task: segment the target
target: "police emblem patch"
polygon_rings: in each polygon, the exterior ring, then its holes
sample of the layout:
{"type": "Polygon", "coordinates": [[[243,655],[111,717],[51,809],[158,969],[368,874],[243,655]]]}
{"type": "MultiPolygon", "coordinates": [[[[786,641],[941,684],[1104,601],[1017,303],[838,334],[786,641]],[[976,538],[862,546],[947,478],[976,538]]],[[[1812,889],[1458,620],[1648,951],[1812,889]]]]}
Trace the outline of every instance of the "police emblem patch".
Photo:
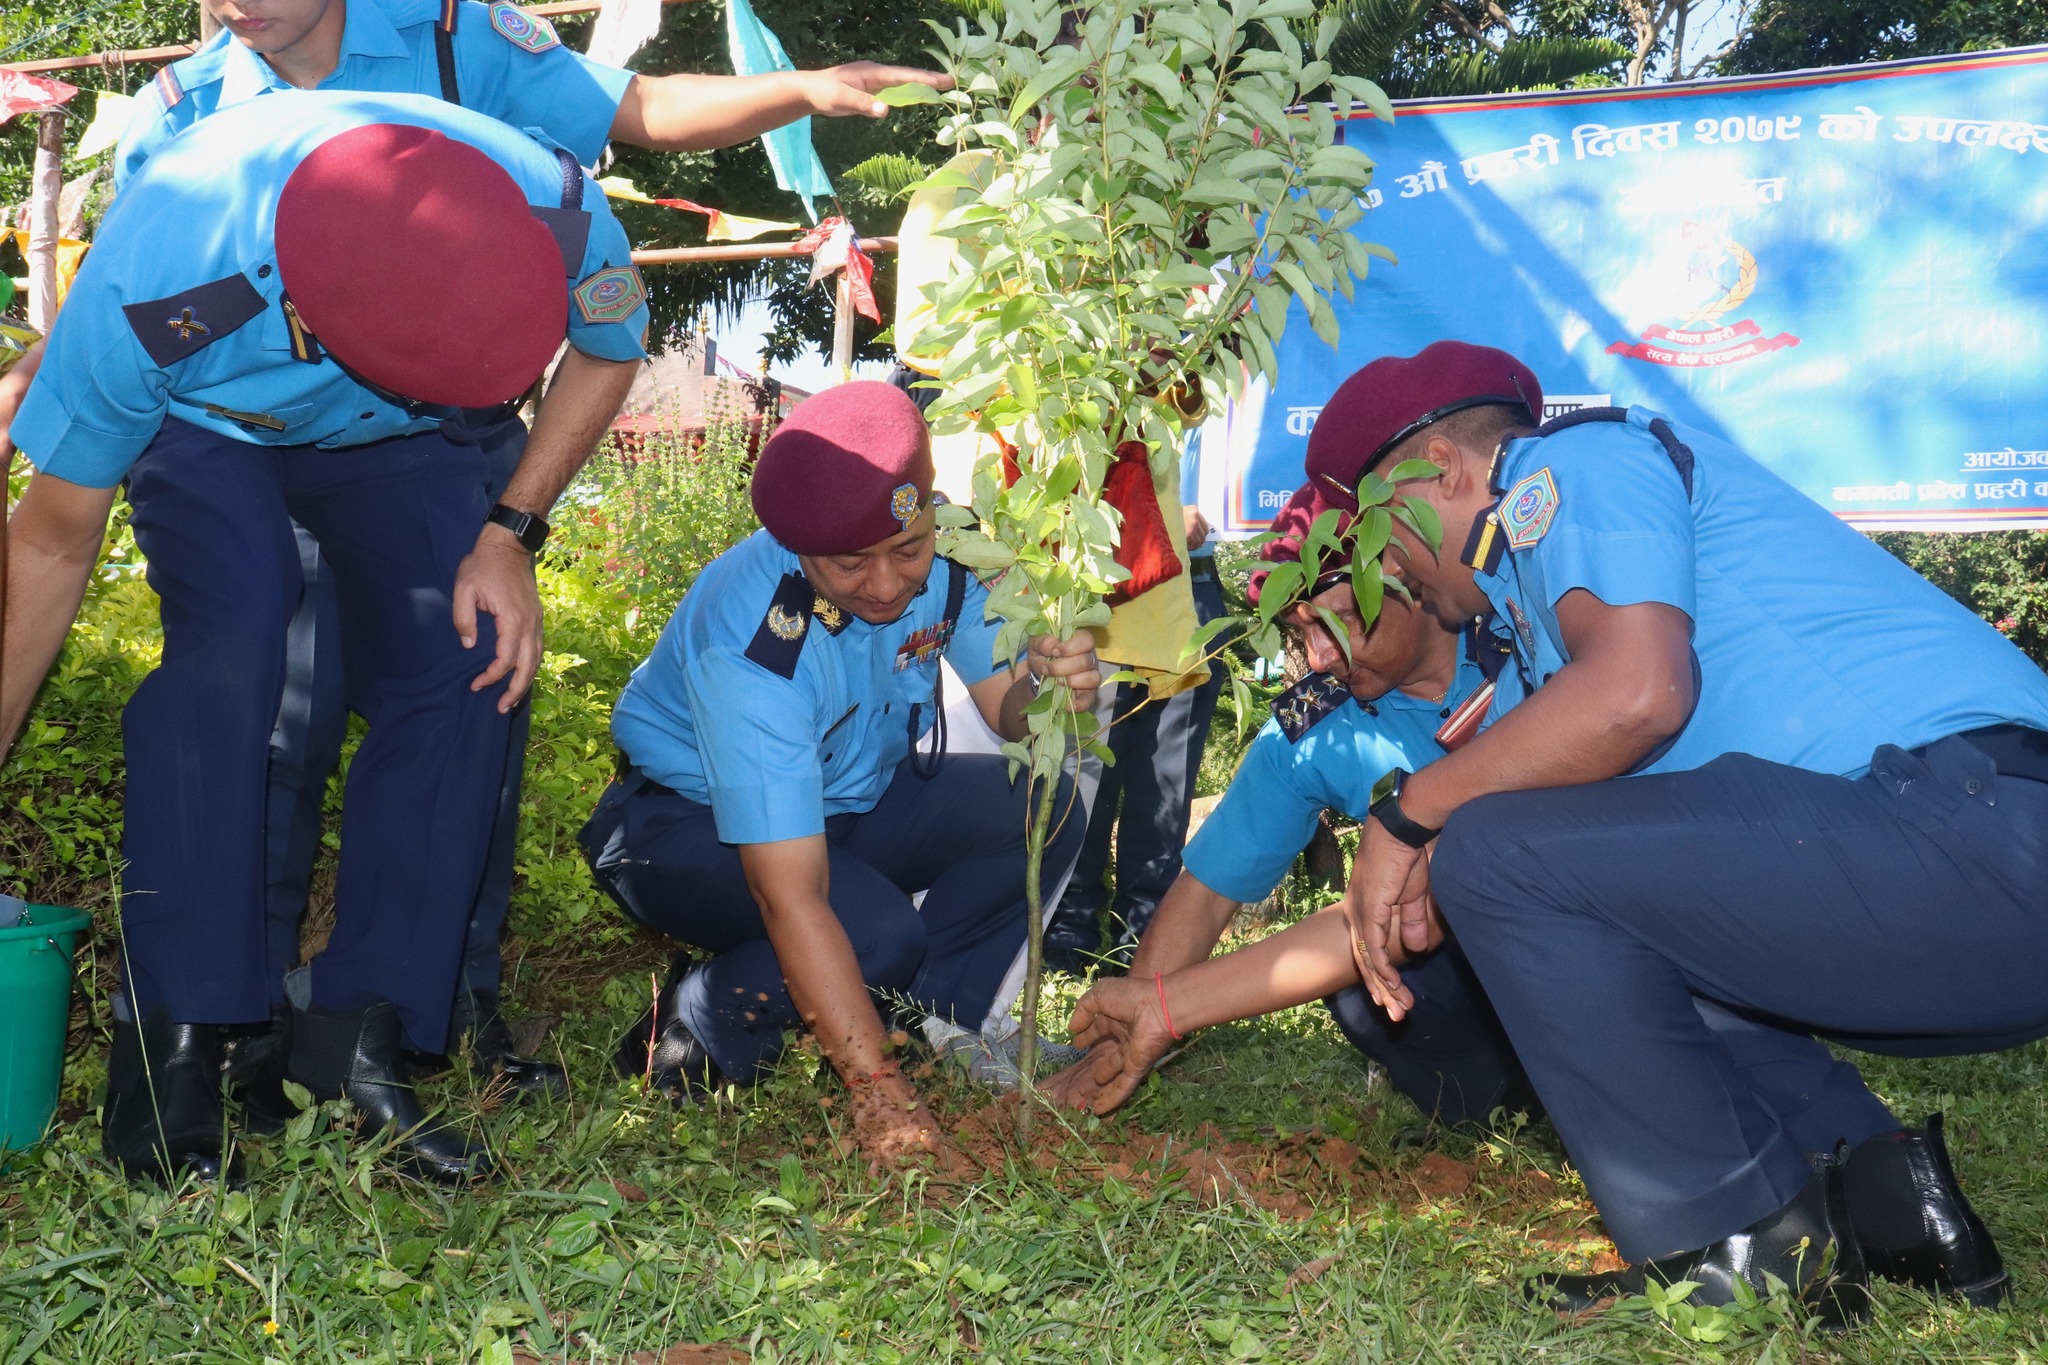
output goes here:
{"type": "Polygon", "coordinates": [[[893,490],[891,497],[891,514],[906,531],[919,513],[919,500],[917,490],[914,484],[906,483],[893,490]]]}
{"type": "Polygon", "coordinates": [[[609,323],[623,321],[646,299],[644,284],[636,268],[625,266],[600,270],[582,281],[574,291],[578,311],[586,323],[609,323]]]}
{"type": "Polygon", "coordinates": [[[769,609],[765,619],[767,627],[776,638],[787,641],[800,639],[807,627],[807,619],[787,612],[780,604],[773,604],[769,609]]]}
{"type": "Polygon", "coordinates": [[[1498,514],[1508,547],[1515,550],[1525,549],[1537,543],[1549,530],[1559,506],[1559,496],[1550,471],[1545,467],[1517,482],[1502,498],[1498,508],[1498,514]]]}
{"type": "Polygon", "coordinates": [[[532,53],[540,53],[560,45],[560,39],[547,18],[528,14],[516,5],[501,0],[490,7],[490,21],[493,28],[514,44],[532,53]]]}

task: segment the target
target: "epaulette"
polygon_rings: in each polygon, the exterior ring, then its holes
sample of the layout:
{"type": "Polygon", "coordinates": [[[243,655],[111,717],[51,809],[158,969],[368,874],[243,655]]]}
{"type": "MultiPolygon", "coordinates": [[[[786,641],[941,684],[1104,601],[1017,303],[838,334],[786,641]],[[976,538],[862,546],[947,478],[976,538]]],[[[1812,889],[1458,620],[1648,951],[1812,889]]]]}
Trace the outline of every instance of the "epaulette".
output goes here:
{"type": "Polygon", "coordinates": [[[122,306],[123,312],[146,353],[160,369],[184,359],[240,328],[266,309],[266,301],[246,277],[239,273],[162,298],[122,306]]]}
{"type": "Polygon", "coordinates": [[[175,70],[175,63],[163,66],[152,81],[166,111],[175,108],[185,97],[186,92],[175,70]]]}
{"type": "Polygon", "coordinates": [[[1325,674],[1312,672],[1273,700],[1272,711],[1289,743],[1295,743],[1316,724],[1353,699],[1347,685],[1325,674]]]}
{"type": "Polygon", "coordinates": [[[778,585],[760,625],[745,652],[745,657],[771,672],[786,678],[793,678],[813,616],[816,594],[807,579],[799,573],[785,573],[778,585]]]}

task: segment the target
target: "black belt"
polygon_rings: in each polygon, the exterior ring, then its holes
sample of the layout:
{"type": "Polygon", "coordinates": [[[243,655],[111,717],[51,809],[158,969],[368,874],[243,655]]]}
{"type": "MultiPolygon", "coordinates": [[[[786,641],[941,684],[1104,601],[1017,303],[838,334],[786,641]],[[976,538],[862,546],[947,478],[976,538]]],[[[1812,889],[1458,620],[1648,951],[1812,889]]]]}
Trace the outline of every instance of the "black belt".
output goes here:
{"type": "MultiPolygon", "coordinates": [[[[1965,741],[1991,759],[1999,774],[2048,783],[2048,733],[2028,726],[2008,723],[1960,733],[1952,737],[1965,741]]],[[[1928,745],[1912,751],[1923,758],[1928,745]]]]}

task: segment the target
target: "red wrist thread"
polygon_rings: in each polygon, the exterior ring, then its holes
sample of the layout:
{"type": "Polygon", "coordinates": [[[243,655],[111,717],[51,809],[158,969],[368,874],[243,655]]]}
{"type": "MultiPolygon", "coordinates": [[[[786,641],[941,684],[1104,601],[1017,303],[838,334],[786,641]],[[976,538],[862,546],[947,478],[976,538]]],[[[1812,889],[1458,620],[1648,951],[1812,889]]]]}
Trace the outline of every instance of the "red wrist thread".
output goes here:
{"type": "Polygon", "coordinates": [[[1171,1038],[1178,1042],[1184,1040],[1184,1036],[1174,1028],[1166,1000],[1162,973],[1155,973],[1155,983],[1164,1023],[1171,1038]]]}

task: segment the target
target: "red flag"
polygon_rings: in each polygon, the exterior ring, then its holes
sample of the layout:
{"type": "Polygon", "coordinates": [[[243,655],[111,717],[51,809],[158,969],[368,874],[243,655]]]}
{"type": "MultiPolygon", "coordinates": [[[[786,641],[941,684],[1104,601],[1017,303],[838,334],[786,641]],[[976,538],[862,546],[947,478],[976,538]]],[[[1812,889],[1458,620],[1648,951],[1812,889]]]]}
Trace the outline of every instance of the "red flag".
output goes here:
{"type": "Polygon", "coordinates": [[[0,124],[24,113],[43,112],[58,109],[79,92],[77,87],[58,81],[40,78],[11,70],[0,70],[0,124]]]}

